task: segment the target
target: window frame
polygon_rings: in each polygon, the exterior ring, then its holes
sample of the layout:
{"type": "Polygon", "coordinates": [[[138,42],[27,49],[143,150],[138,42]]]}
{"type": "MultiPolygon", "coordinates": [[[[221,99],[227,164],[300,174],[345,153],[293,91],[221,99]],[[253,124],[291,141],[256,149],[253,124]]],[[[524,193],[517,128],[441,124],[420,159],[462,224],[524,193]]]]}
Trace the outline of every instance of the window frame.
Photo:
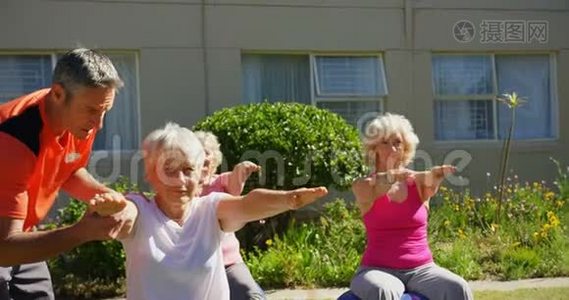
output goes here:
{"type": "Polygon", "coordinates": [[[433,109],[438,101],[485,101],[492,100],[493,115],[493,139],[463,139],[441,140],[436,138],[436,128],[434,120],[434,111],[432,112],[433,118],[433,139],[436,145],[443,146],[455,145],[457,141],[468,145],[478,145],[485,147],[493,145],[500,146],[503,139],[500,139],[498,135],[499,130],[498,109],[499,105],[503,105],[496,100],[499,95],[496,62],[496,56],[506,55],[511,56],[522,56],[541,55],[548,56],[549,62],[549,87],[551,106],[551,123],[552,137],[535,138],[527,139],[512,139],[513,143],[533,148],[542,145],[555,145],[559,138],[559,118],[557,86],[557,64],[555,52],[551,51],[519,52],[434,52],[431,55],[431,86],[433,93],[433,109]],[[488,56],[491,58],[492,70],[492,90],[493,94],[475,95],[438,95],[436,92],[436,79],[434,75],[432,61],[435,56],[488,56]]]}
{"type": "Polygon", "coordinates": [[[379,113],[384,112],[385,107],[384,103],[389,94],[385,69],[385,66],[382,53],[349,53],[327,52],[313,52],[309,54],[310,70],[311,104],[317,107],[318,102],[336,102],[340,103],[347,102],[370,102],[379,101],[379,113]],[[316,57],[320,56],[354,57],[376,57],[379,63],[380,68],[379,72],[380,78],[385,88],[385,94],[380,96],[350,96],[349,94],[345,95],[329,96],[318,96],[316,91],[317,79],[317,71],[316,73],[317,66],[316,57]]]}

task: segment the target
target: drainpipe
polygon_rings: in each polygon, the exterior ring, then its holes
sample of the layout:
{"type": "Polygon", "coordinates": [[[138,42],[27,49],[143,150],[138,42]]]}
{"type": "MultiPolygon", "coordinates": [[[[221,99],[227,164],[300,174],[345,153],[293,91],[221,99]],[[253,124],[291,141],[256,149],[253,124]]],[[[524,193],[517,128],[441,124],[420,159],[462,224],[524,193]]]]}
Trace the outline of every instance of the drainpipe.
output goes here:
{"type": "Polygon", "coordinates": [[[405,23],[404,21],[405,30],[404,35],[405,33],[405,46],[408,50],[413,48],[413,12],[412,1],[414,0],[404,0],[404,17],[405,23]]]}
{"type": "MultiPolygon", "coordinates": [[[[406,52],[409,53],[411,61],[409,68],[409,72],[410,76],[408,80],[409,87],[410,93],[410,99],[415,99],[415,94],[414,87],[415,89],[414,72],[414,57],[415,53],[413,37],[413,31],[414,33],[413,24],[414,26],[413,17],[413,5],[412,0],[404,0],[404,22],[405,30],[404,28],[405,40],[404,46],[406,52]]],[[[412,111],[409,106],[407,108],[408,111],[412,111]]]]}
{"type": "Polygon", "coordinates": [[[207,30],[206,25],[207,27],[206,16],[206,0],[201,0],[201,33],[202,55],[203,66],[204,84],[204,91],[205,111],[206,115],[210,114],[209,80],[208,61],[207,40],[207,36],[206,34],[207,30]]]}

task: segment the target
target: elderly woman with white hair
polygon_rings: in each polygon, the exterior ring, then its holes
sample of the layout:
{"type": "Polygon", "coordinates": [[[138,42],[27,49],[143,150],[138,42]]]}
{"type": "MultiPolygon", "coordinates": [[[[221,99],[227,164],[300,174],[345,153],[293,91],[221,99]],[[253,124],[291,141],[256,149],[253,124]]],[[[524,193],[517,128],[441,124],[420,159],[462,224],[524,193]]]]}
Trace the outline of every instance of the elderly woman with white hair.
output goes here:
{"type": "Polygon", "coordinates": [[[445,300],[473,299],[473,295],[466,281],[454,273],[435,264],[428,243],[427,235],[428,201],[437,191],[445,176],[455,171],[454,167],[449,165],[437,166],[428,171],[418,172],[405,168],[413,159],[419,140],[410,123],[404,116],[387,113],[372,120],[366,128],[363,140],[366,159],[373,171],[370,176],[356,180],[352,187],[366,230],[367,242],[360,266],[351,282],[351,291],[361,299],[400,300],[405,292],[420,294],[430,299],[445,300]]]}
{"type": "Polygon", "coordinates": [[[328,192],[325,188],[303,188],[290,191],[278,191],[262,189],[256,189],[244,196],[234,196],[223,193],[212,193],[203,197],[197,196],[205,155],[201,144],[193,132],[176,124],[169,123],[164,127],[149,134],[143,142],[144,162],[147,180],[156,194],[151,199],[141,194],[129,194],[126,206],[107,197],[92,200],[93,209],[103,214],[112,214],[122,209],[132,210],[135,216],[132,230],[121,235],[121,241],[125,249],[126,255],[127,299],[140,300],[198,299],[229,300],[229,287],[224,268],[220,243],[225,232],[233,232],[244,226],[247,222],[267,218],[291,209],[297,209],[314,201],[328,192]]]}

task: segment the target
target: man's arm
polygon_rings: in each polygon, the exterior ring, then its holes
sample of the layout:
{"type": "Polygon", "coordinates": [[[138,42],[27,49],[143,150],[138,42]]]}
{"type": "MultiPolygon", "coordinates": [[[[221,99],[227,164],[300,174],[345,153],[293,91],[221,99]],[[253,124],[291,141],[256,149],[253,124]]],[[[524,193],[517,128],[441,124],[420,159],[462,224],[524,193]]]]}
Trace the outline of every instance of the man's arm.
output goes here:
{"type": "Polygon", "coordinates": [[[286,211],[300,208],[327,194],[327,189],[322,186],[317,188],[302,188],[290,191],[280,191],[264,189],[256,189],[244,196],[240,197],[235,197],[229,196],[218,203],[217,210],[217,215],[222,229],[227,232],[235,231],[241,228],[248,222],[273,216],[286,211]]]}
{"type": "Polygon", "coordinates": [[[88,211],[79,222],[73,225],[66,227],[48,231],[28,232],[23,232],[23,228],[24,220],[5,217],[0,217],[0,266],[9,266],[26,263],[42,261],[78,246],[85,242],[93,240],[104,240],[117,237],[124,222],[118,218],[110,217],[100,217],[88,211]]]}
{"type": "Polygon", "coordinates": [[[107,216],[112,215],[114,219],[119,220],[123,226],[120,230],[119,234],[113,234],[112,238],[124,238],[130,234],[138,213],[135,206],[126,199],[123,194],[115,191],[96,180],[85,168],[80,168],[70,176],[64,184],[62,188],[73,197],[83,201],[92,206],[92,201],[99,197],[105,199],[103,206],[92,207],[99,216],[107,216]],[[111,211],[117,207],[121,208],[112,213],[106,213],[104,206],[111,204],[111,211]]]}
{"type": "Polygon", "coordinates": [[[107,216],[116,215],[125,221],[126,226],[123,227],[117,237],[119,239],[124,239],[130,236],[133,230],[138,214],[138,209],[132,200],[121,201],[123,200],[118,200],[112,195],[104,194],[100,194],[89,200],[88,204],[92,210],[101,216],[107,216]]]}
{"type": "Polygon", "coordinates": [[[62,188],[73,197],[82,201],[86,202],[94,197],[98,194],[109,193],[117,193],[98,181],[84,168],[80,168],[71,175],[63,185],[62,188]]]}

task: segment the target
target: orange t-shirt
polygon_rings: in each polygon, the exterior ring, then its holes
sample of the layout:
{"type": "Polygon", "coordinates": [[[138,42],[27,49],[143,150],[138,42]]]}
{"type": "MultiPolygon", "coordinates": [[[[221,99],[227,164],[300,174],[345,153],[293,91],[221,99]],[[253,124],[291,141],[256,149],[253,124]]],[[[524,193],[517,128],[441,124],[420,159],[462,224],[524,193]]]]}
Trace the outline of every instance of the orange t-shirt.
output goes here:
{"type": "Polygon", "coordinates": [[[46,216],[53,204],[60,188],[73,173],[87,164],[95,136],[95,132],[83,140],[76,138],[70,133],[66,131],[59,138],[53,133],[45,113],[45,101],[51,89],[43,89],[0,105],[0,216],[18,219],[24,219],[24,230],[30,229],[46,216]]]}

